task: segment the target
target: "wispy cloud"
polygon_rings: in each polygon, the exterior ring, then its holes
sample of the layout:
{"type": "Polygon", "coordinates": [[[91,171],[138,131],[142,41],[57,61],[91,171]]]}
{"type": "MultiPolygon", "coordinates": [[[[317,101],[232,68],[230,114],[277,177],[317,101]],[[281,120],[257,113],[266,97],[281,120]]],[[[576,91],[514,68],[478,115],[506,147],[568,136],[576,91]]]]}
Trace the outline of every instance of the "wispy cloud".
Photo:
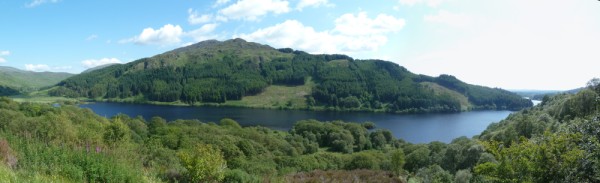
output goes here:
{"type": "Polygon", "coordinates": [[[213,16],[211,14],[207,14],[199,15],[197,12],[190,8],[189,10],[188,8],[188,15],[189,13],[188,20],[189,24],[191,24],[193,25],[207,23],[211,21],[213,16]]]}
{"type": "Polygon", "coordinates": [[[278,14],[287,13],[290,11],[289,2],[285,0],[241,0],[233,4],[220,10],[219,14],[229,19],[240,20],[258,21],[262,17],[270,13],[278,14]]]}
{"type": "Polygon", "coordinates": [[[84,40],[89,41],[91,41],[97,39],[98,37],[98,35],[94,34],[93,34],[89,36],[84,40]]]}
{"type": "Polygon", "coordinates": [[[10,51],[0,51],[0,63],[2,63],[6,62],[6,59],[2,57],[7,56],[11,55],[10,54],[10,51]]]}
{"type": "MultiPolygon", "coordinates": [[[[196,41],[201,41],[209,39],[215,39],[219,37],[218,34],[213,33],[219,24],[216,23],[210,23],[202,25],[200,28],[188,31],[184,31],[179,25],[175,25],[168,24],[159,29],[148,28],[144,29],[140,35],[125,39],[120,40],[119,43],[123,44],[130,43],[134,43],[140,45],[149,45],[168,46],[181,45],[182,40],[186,38],[190,38],[196,41]]],[[[182,45],[186,45],[186,43],[182,45]]]]}
{"type": "Polygon", "coordinates": [[[230,2],[230,0],[217,0],[213,6],[213,8],[217,8],[216,7],[224,5],[230,2]]]}
{"type": "Polygon", "coordinates": [[[214,39],[218,37],[217,35],[213,34],[213,32],[216,28],[219,25],[217,24],[214,23],[210,24],[206,24],[199,28],[185,33],[183,34],[185,35],[192,38],[195,41],[201,41],[209,39],[214,39]]]}
{"type": "Polygon", "coordinates": [[[88,59],[81,62],[84,68],[91,68],[108,64],[121,63],[122,63],[119,59],[115,58],[104,58],[100,59],[88,59]]]}
{"type": "Polygon", "coordinates": [[[159,29],[147,28],[142,31],[140,35],[127,39],[120,40],[119,43],[133,43],[141,45],[158,45],[165,46],[170,45],[177,44],[181,42],[181,37],[184,33],[181,27],[177,25],[168,24],[163,26],[163,27],[159,29]]]}
{"type": "Polygon", "coordinates": [[[307,26],[296,20],[288,20],[282,23],[269,27],[261,29],[249,34],[243,34],[234,37],[240,37],[249,40],[269,44],[276,47],[289,47],[306,51],[312,53],[353,53],[376,50],[381,46],[387,43],[388,38],[387,34],[399,31],[405,26],[405,20],[384,14],[380,14],[374,18],[369,18],[365,12],[361,12],[355,15],[353,14],[345,14],[335,20],[336,28],[332,30],[316,31],[312,26],[307,26]]]}
{"type": "Polygon", "coordinates": [[[296,9],[300,11],[302,11],[303,8],[308,7],[318,7],[322,6],[329,7],[333,7],[336,5],[332,3],[331,3],[327,0],[301,0],[297,5],[296,9]]]}
{"type": "Polygon", "coordinates": [[[38,72],[50,71],[51,72],[59,72],[66,71],[72,69],[72,67],[70,66],[51,66],[44,64],[25,64],[25,70],[29,71],[38,72]]]}
{"type": "Polygon", "coordinates": [[[399,0],[399,2],[401,5],[405,5],[412,6],[417,4],[421,4],[421,3],[425,4],[430,7],[436,7],[443,3],[443,2],[447,0],[399,0]]]}
{"type": "Polygon", "coordinates": [[[38,6],[48,3],[57,3],[61,1],[62,0],[34,0],[31,2],[26,4],[25,6],[29,8],[37,7],[38,6]]]}

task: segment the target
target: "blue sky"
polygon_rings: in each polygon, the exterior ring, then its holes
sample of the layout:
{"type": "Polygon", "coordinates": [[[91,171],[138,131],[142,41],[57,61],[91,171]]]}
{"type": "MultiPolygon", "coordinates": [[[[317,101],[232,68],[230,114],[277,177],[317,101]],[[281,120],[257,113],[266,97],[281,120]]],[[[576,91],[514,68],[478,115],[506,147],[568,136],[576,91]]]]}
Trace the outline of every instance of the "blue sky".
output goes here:
{"type": "Polygon", "coordinates": [[[406,67],[413,72],[435,76],[443,73],[451,74],[468,83],[510,89],[570,89],[582,86],[591,78],[600,76],[600,2],[593,0],[513,0],[491,1],[459,0],[217,0],[210,1],[190,0],[139,0],[117,1],[113,0],[93,1],[58,0],[13,0],[0,2],[0,65],[35,71],[55,71],[77,73],[94,66],[107,63],[124,63],[151,56],[179,47],[208,39],[224,40],[239,37],[278,48],[289,47],[313,53],[342,53],[358,58],[369,58],[389,60],[406,67]]]}

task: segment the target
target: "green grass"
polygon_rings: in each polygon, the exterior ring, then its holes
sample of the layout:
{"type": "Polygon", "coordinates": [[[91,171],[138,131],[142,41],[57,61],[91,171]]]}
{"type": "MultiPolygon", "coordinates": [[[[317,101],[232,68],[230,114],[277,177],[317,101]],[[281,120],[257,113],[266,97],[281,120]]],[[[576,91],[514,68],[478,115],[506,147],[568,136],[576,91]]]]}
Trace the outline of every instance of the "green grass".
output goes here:
{"type": "MultiPolygon", "coordinates": [[[[241,99],[243,100],[231,100],[224,103],[199,103],[191,104],[194,106],[221,106],[242,107],[255,108],[278,109],[306,109],[307,107],[306,97],[310,95],[315,84],[309,77],[304,85],[294,86],[270,85],[260,94],[253,96],[246,96],[241,99]]],[[[76,98],[54,97],[48,95],[46,91],[33,92],[26,95],[12,96],[12,99],[18,102],[51,103],[62,101],[74,102],[87,101],[118,102],[135,103],[143,103],[157,105],[186,106],[191,105],[181,101],[167,102],[145,101],[142,96],[132,97],[121,99],[106,99],[98,98],[94,99],[82,98],[76,98]]]]}
{"type": "Polygon", "coordinates": [[[69,77],[73,76],[73,74],[65,73],[38,72],[25,71],[10,67],[6,67],[0,66],[0,85],[7,86],[12,88],[21,89],[28,91],[44,87],[53,85],[69,77]]]}
{"type": "Polygon", "coordinates": [[[49,96],[48,94],[48,90],[43,90],[39,91],[35,91],[27,94],[12,96],[9,97],[15,101],[20,102],[43,103],[48,103],[67,102],[77,102],[86,100],[88,99],[82,98],[75,98],[57,97],[49,96]]]}
{"type": "Polygon", "coordinates": [[[306,97],[311,94],[314,83],[310,78],[304,85],[296,86],[290,86],[272,85],[268,87],[261,93],[257,95],[253,96],[247,96],[238,101],[228,101],[222,105],[231,106],[239,106],[255,108],[282,108],[303,109],[307,107],[306,97]]]}
{"type": "Polygon", "coordinates": [[[436,96],[437,95],[441,95],[446,94],[451,96],[451,97],[459,100],[461,107],[461,111],[465,111],[470,110],[472,106],[469,102],[468,98],[465,96],[453,90],[446,88],[435,83],[429,82],[425,82],[421,83],[421,85],[427,88],[432,89],[436,96]]]}

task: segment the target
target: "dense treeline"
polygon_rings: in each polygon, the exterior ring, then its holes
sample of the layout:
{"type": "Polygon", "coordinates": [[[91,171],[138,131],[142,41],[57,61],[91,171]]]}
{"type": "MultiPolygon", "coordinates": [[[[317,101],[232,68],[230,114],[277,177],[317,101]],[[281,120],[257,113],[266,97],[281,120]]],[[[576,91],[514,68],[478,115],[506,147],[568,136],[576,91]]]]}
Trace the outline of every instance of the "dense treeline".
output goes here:
{"type": "Polygon", "coordinates": [[[108,119],[95,115],[92,111],[68,105],[57,106],[29,103],[17,103],[7,98],[0,98],[0,180],[11,182],[301,182],[309,180],[321,181],[326,180],[341,181],[353,176],[352,181],[375,182],[600,182],[600,132],[600,82],[591,82],[590,87],[576,94],[565,94],[548,97],[539,105],[510,115],[507,119],[492,125],[478,137],[471,139],[464,137],[457,138],[450,143],[432,142],[428,144],[411,144],[395,138],[388,130],[374,129],[373,123],[320,122],[312,120],[298,121],[288,133],[261,127],[242,127],[232,119],[223,119],[218,123],[205,123],[194,120],[179,120],[168,122],[158,117],[148,120],[120,115],[108,119]]]}
{"type": "Polygon", "coordinates": [[[529,100],[525,100],[521,97],[509,91],[497,88],[494,89],[480,86],[472,85],[467,84],[450,75],[440,75],[439,77],[435,78],[424,76],[420,77],[424,80],[428,81],[432,81],[450,89],[454,90],[468,97],[470,102],[477,106],[474,108],[487,109],[499,109],[518,110],[523,108],[523,106],[531,106],[531,102],[529,100]]]}
{"type": "Polygon", "coordinates": [[[0,96],[6,96],[17,95],[21,93],[17,90],[10,87],[5,86],[1,86],[0,84],[0,96]]]}
{"type": "Polygon", "coordinates": [[[450,144],[436,143],[417,145],[406,143],[393,137],[390,131],[373,129],[372,123],[319,122],[313,120],[299,121],[289,132],[277,131],[262,127],[242,127],[232,119],[223,119],[218,123],[204,123],[194,120],[179,120],[168,122],[156,116],[148,121],[140,117],[132,118],[125,115],[119,115],[108,119],[96,115],[90,110],[68,105],[56,106],[31,103],[17,103],[5,98],[0,98],[0,179],[12,182],[217,182],[295,182],[315,176],[327,176],[333,180],[353,174],[361,175],[361,180],[367,182],[404,182],[408,179],[425,181],[436,179],[440,176],[445,180],[454,180],[454,175],[471,177],[469,171],[457,171],[476,164],[483,150],[475,141],[465,138],[459,138],[450,144]]]}
{"type": "Polygon", "coordinates": [[[155,101],[164,102],[182,102],[190,104],[203,103],[221,103],[231,100],[237,100],[260,93],[271,85],[303,85],[309,79],[316,83],[311,93],[306,95],[307,108],[317,108],[333,110],[356,110],[398,112],[455,112],[467,109],[518,109],[531,106],[530,102],[504,90],[468,85],[451,76],[444,75],[436,78],[413,74],[404,68],[391,62],[376,60],[356,60],[344,55],[313,55],[290,49],[277,49],[236,39],[223,42],[207,41],[123,65],[114,65],[98,70],[81,74],[65,80],[49,93],[54,96],[83,97],[98,99],[124,99],[137,102],[155,101]],[[451,95],[437,92],[423,85],[424,82],[439,84],[466,96],[473,106],[466,106],[451,95]]]}

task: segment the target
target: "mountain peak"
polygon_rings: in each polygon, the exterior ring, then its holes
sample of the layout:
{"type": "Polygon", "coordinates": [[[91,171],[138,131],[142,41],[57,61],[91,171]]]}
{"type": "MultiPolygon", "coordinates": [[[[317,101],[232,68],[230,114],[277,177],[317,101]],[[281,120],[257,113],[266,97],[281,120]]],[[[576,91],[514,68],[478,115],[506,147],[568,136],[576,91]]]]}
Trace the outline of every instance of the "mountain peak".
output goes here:
{"type": "Polygon", "coordinates": [[[243,49],[275,49],[267,45],[263,45],[258,43],[250,42],[240,38],[234,38],[236,39],[231,39],[223,41],[214,40],[214,39],[202,41],[188,46],[183,47],[167,52],[168,53],[174,53],[183,52],[196,51],[201,49],[212,50],[220,50],[243,49]]]}

